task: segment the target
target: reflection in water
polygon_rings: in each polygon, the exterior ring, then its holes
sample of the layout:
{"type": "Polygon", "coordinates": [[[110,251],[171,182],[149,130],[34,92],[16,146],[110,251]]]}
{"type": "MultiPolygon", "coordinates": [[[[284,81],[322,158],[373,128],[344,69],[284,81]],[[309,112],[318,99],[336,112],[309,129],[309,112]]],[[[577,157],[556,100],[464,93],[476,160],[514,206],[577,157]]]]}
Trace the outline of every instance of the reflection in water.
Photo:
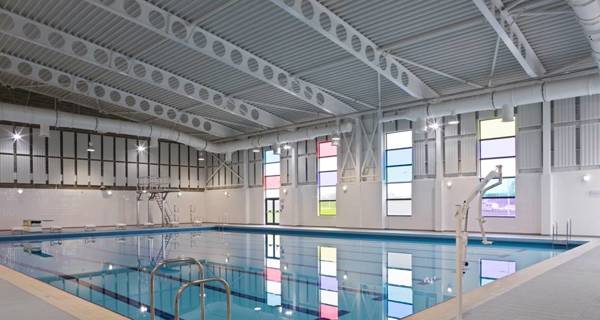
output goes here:
{"type": "Polygon", "coordinates": [[[281,283],[280,242],[280,235],[267,234],[266,237],[266,279],[267,305],[272,306],[281,306],[281,295],[282,287],[281,283]]]}
{"type": "Polygon", "coordinates": [[[509,275],[516,272],[516,262],[512,261],[488,260],[482,259],[480,262],[480,282],[481,286],[482,286],[509,275]]]}
{"type": "Polygon", "coordinates": [[[332,247],[318,246],[319,262],[319,280],[320,288],[319,292],[320,310],[320,316],[324,319],[338,319],[338,291],[337,268],[337,248],[332,247]]]}
{"type": "Polygon", "coordinates": [[[387,255],[387,313],[388,319],[399,319],[407,316],[413,314],[413,283],[412,260],[412,254],[388,252],[387,255]]]}

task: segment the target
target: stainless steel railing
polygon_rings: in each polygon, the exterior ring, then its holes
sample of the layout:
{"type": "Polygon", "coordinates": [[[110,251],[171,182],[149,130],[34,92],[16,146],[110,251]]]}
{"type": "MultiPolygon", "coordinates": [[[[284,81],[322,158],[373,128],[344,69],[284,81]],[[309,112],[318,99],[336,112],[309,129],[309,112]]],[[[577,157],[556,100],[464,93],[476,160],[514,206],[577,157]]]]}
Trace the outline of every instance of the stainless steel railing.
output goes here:
{"type": "MultiPolygon", "coordinates": [[[[155,320],[155,295],[154,291],[155,285],[155,281],[154,281],[156,272],[162,267],[166,265],[173,264],[180,264],[184,263],[196,265],[199,267],[200,281],[204,279],[204,267],[197,259],[190,257],[179,257],[181,258],[166,259],[159,262],[156,265],[152,270],[150,274],[150,308],[151,320],[155,320]]],[[[204,286],[202,283],[200,286],[200,319],[203,320],[205,319],[204,291],[204,286]]],[[[189,283],[191,283],[199,281],[199,279],[195,281],[189,283]]]]}
{"type": "MultiPolygon", "coordinates": [[[[220,282],[226,290],[226,319],[231,320],[231,289],[227,281],[221,278],[209,278],[205,279],[197,280],[183,284],[178,290],[175,297],[174,306],[174,320],[180,320],[180,299],[182,294],[188,287],[198,285],[202,289],[200,294],[201,298],[200,305],[201,303],[201,309],[204,310],[204,305],[203,292],[204,284],[208,282],[220,282]]],[[[204,319],[203,317],[200,319],[204,319]]]]}

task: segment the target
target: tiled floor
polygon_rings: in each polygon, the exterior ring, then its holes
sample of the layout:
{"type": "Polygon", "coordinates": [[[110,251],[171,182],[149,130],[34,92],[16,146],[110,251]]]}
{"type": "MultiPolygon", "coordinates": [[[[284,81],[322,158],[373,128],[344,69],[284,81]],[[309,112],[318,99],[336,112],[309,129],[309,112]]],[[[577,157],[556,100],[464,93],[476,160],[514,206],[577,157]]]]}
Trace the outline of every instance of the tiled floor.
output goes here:
{"type": "Polygon", "coordinates": [[[6,281],[0,279],[0,306],[1,314],[0,318],[5,319],[33,319],[56,320],[62,320],[77,319],[70,315],[34,296],[28,293],[6,281]]]}
{"type": "Polygon", "coordinates": [[[535,278],[508,292],[479,306],[465,314],[465,320],[504,320],[508,319],[515,320],[596,320],[600,319],[600,246],[535,278]]]}

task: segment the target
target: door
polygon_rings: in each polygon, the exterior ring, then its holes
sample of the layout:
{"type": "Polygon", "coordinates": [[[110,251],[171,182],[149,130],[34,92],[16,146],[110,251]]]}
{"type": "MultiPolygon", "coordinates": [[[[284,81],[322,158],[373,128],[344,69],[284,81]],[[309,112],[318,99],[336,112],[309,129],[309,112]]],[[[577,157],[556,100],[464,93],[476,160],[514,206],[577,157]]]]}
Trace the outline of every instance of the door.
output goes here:
{"type": "Polygon", "coordinates": [[[278,225],[280,221],[280,202],[278,198],[268,198],[265,200],[265,204],[266,224],[273,225],[278,225]]]}

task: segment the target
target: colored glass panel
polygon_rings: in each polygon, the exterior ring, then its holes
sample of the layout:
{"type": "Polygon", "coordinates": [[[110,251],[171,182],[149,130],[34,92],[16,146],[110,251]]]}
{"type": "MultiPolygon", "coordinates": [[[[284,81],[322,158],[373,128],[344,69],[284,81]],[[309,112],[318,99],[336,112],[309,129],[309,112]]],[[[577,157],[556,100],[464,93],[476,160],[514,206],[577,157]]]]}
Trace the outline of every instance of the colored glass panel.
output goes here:
{"type": "Polygon", "coordinates": [[[330,200],[335,201],[336,199],[336,188],[338,188],[334,186],[332,187],[320,187],[319,196],[320,200],[330,200]]]}
{"type": "Polygon", "coordinates": [[[516,213],[515,198],[484,198],[481,205],[482,215],[488,217],[515,217],[516,213]]]}
{"type": "Polygon", "coordinates": [[[336,201],[320,201],[319,205],[319,209],[320,215],[329,216],[336,215],[336,201]]]}
{"type": "Polygon", "coordinates": [[[388,299],[390,300],[411,304],[413,303],[413,289],[408,287],[394,286],[390,285],[389,287],[388,285],[388,299]]]}
{"type": "Polygon", "coordinates": [[[402,286],[412,287],[412,271],[408,270],[394,269],[388,269],[388,283],[390,284],[402,286]]]}
{"type": "Polygon", "coordinates": [[[387,166],[403,165],[412,164],[413,161],[412,156],[412,148],[407,148],[409,149],[388,150],[386,153],[387,166]]]}
{"type": "Polygon", "coordinates": [[[337,146],[333,145],[333,143],[329,141],[325,142],[323,142],[319,143],[318,151],[318,155],[320,158],[323,157],[329,157],[336,156],[337,154],[337,146]]]}
{"type": "Polygon", "coordinates": [[[515,121],[509,122],[504,122],[499,117],[498,119],[484,120],[480,121],[480,139],[489,139],[515,136],[515,121]]]}
{"type": "Polygon", "coordinates": [[[279,282],[281,282],[281,272],[279,269],[267,268],[267,280],[279,282]]]}
{"type": "Polygon", "coordinates": [[[402,182],[411,182],[413,178],[412,165],[407,165],[409,166],[389,167],[387,169],[387,183],[402,182]]]}
{"type": "Polygon", "coordinates": [[[320,278],[321,283],[320,287],[323,289],[335,291],[338,290],[338,281],[336,277],[325,276],[321,275],[320,278]]]}
{"type": "Polygon", "coordinates": [[[388,316],[394,317],[397,318],[403,318],[412,314],[413,314],[413,305],[389,301],[388,304],[388,316]]]}
{"type": "Polygon", "coordinates": [[[335,172],[323,172],[319,173],[319,185],[322,186],[335,186],[337,183],[337,172],[333,171],[335,172]]]}
{"type": "Polygon", "coordinates": [[[280,174],[280,163],[278,162],[276,163],[269,163],[265,164],[265,171],[264,175],[267,176],[279,176],[280,174]]]}
{"type": "Polygon", "coordinates": [[[276,155],[273,150],[269,150],[265,152],[265,163],[271,163],[280,162],[280,157],[277,153],[276,155]]]}
{"type": "Polygon", "coordinates": [[[497,170],[497,165],[502,165],[502,171],[503,177],[516,177],[516,161],[514,157],[509,158],[504,158],[494,159],[480,160],[481,172],[481,178],[485,177],[489,172],[493,170],[497,170]]]}
{"type": "Polygon", "coordinates": [[[280,186],[280,176],[269,176],[265,177],[265,188],[268,189],[272,189],[279,188],[280,186]]]}
{"type": "MultiPolygon", "coordinates": [[[[502,184],[499,185],[487,191],[484,195],[485,198],[490,198],[497,197],[495,198],[506,197],[514,197],[516,193],[516,183],[515,178],[503,178],[502,184]]],[[[491,185],[497,182],[497,178],[489,182],[488,185],[491,185]]]]}
{"type": "Polygon", "coordinates": [[[320,307],[320,315],[321,319],[336,320],[338,319],[338,307],[322,304],[320,307]]]}
{"type": "Polygon", "coordinates": [[[490,158],[509,157],[514,157],[516,148],[515,147],[515,137],[506,138],[487,140],[482,140],[480,145],[481,149],[481,158],[484,159],[490,158]]]}

